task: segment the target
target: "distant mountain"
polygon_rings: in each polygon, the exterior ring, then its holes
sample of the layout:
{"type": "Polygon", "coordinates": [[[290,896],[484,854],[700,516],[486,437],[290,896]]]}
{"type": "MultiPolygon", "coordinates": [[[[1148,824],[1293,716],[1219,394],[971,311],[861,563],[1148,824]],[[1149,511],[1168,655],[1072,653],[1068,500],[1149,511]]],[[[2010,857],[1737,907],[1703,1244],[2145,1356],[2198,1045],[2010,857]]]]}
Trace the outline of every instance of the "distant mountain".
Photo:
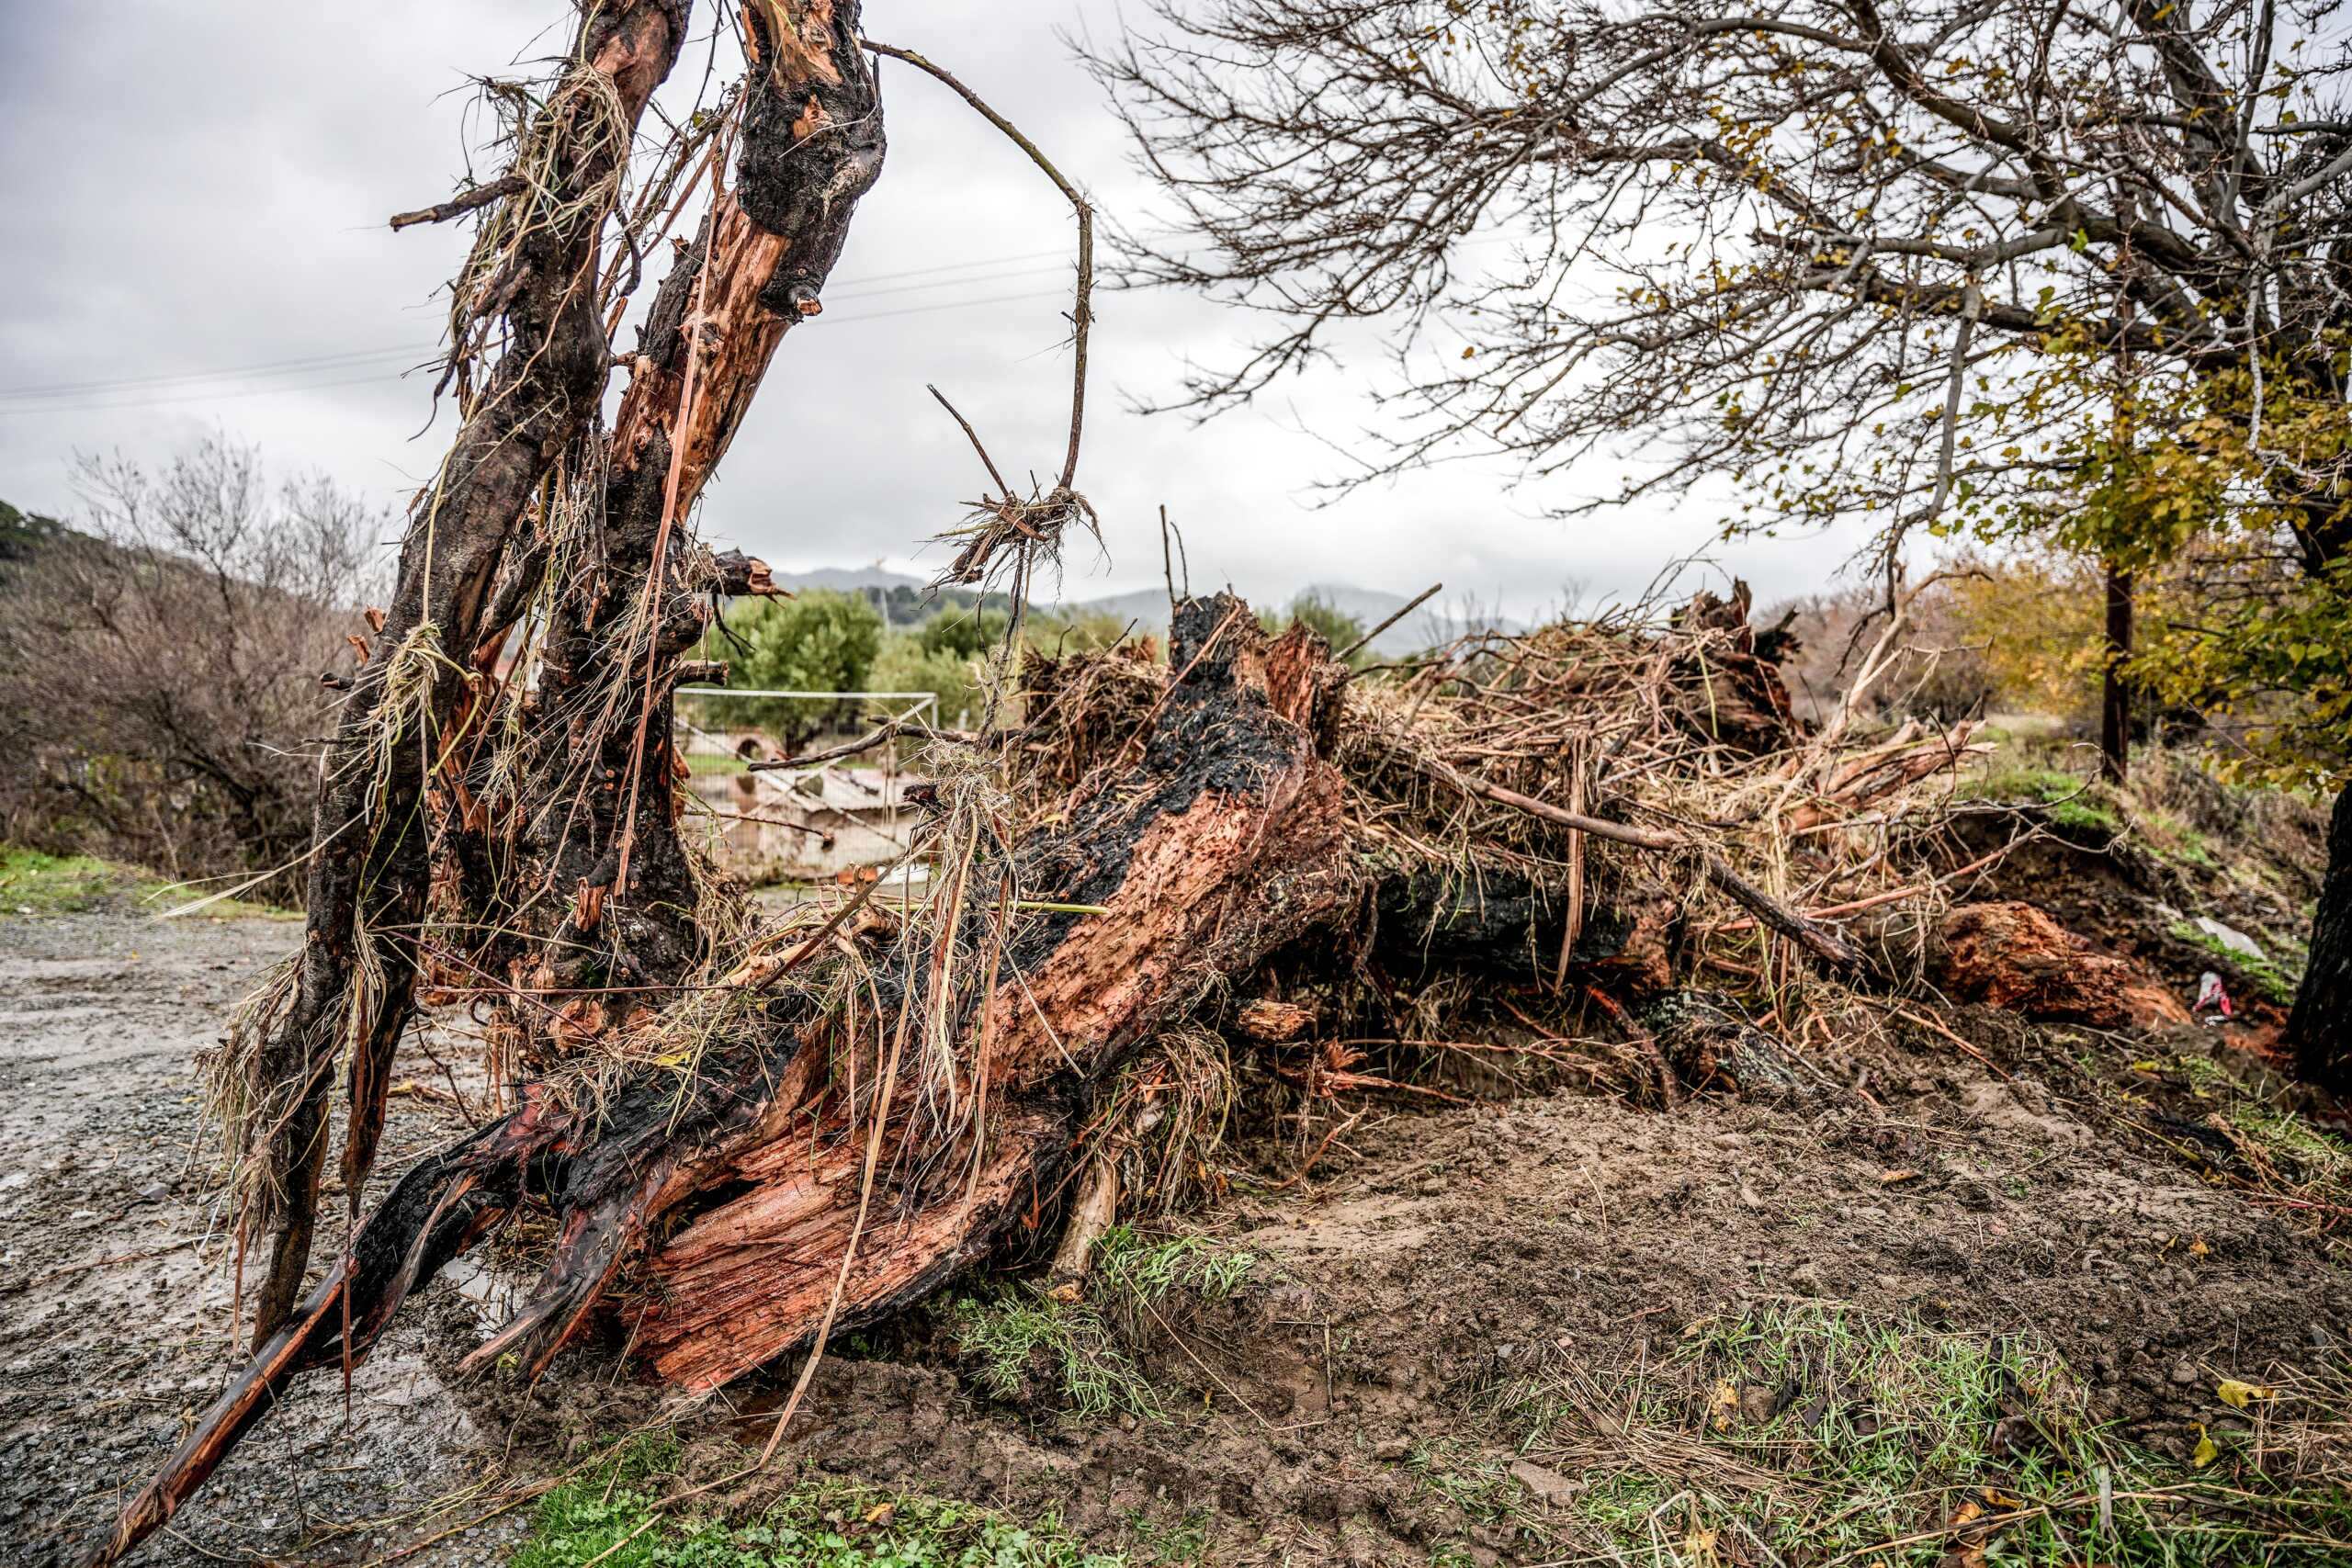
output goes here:
{"type": "MultiPolygon", "coordinates": [[[[889,570],[879,563],[859,568],[831,568],[776,574],[775,581],[786,589],[824,589],[864,593],[882,609],[892,625],[917,625],[938,606],[924,595],[927,580],[889,570]]],[[[1374,637],[1370,648],[1384,658],[1399,658],[1452,639],[1474,627],[1441,594],[1374,637]]],[[[1317,582],[1272,603],[1274,608],[1286,608],[1299,594],[1317,596],[1369,629],[1408,602],[1408,595],[1339,583],[1317,582]]],[[[1076,602],[1061,608],[1106,615],[1144,633],[1164,637],[1169,617],[1166,589],[1156,587],[1076,602]]],[[[1521,624],[1505,616],[1482,615],[1476,617],[1478,626],[1510,631],[1523,629],[1521,624]]],[[[967,591],[951,590],[943,597],[968,606],[974,596],[967,591]]],[[[1002,595],[990,595],[990,603],[1001,603],[1002,595]]]]}
{"type": "Polygon", "coordinates": [[[1164,637],[1169,618],[1169,599],[1165,587],[1155,587],[1080,602],[1064,607],[1081,612],[1104,615],[1124,623],[1133,622],[1138,633],[1148,633],[1156,637],[1164,637]]]}
{"type": "MultiPolygon", "coordinates": [[[[1385,658],[1399,658],[1450,640],[1473,627],[1452,610],[1441,595],[1416,609],[1372,639],[1371,649],[1385,658]]],[[[1330,604],[1368,630],[1409,602],[1409,595],[1335,583],[1313,583],[1295,593],[1272,602],[1272,608],[1284,609],[1298,596],[1312,596],[1330,604]]],[[[1138,630],[1164,636],[1169,613],[1166,589],[1158,587],[1083,602],[1074,608],[1107,614],[1124,622],[1134,621],[1138,630]]],[[[1523,629],[1518,622],[1498,615],[1478,615],[1479,626],[1510,631],[1523,629]]]]}
{"type": "Polygon", "coordinates": [[[890,570],[877,562],[869,566],[854,568],[823,568],[803,572],[780,572],[774,574],[775,582],[787,589],[815,588],[847,592],[878,588],[886,592],[901,587],[920,592],[928,580],[890,570]]]}
{"type": "MultiPolygon", "coordinates": [[[[864,595],[881,611],[888,626],[917,626],[944,605],[967,610],[984,597],[969,589],[948,588],[934,595],[928,592],[930,580],[890,570],[878,563],[862,568],[827,568],[800,572],[775,573],[775,581],[786,591],[826,590],[864,595]]],[[[989,593],[984,602],[993,608],[1009,606],[1009,594],[989,593]]]]}

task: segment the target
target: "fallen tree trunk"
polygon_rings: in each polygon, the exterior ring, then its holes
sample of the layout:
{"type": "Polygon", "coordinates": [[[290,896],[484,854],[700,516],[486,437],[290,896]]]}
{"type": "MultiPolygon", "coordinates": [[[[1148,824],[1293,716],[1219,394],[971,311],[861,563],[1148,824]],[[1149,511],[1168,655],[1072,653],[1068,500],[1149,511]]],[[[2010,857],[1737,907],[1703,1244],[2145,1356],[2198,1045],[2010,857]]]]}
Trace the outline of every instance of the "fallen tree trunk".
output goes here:
{"type": "MultiPolygon", "coordinates": [[[[1322,663],[1320,642],[1298,632],[1265,649],[1244,606],[1222,595],[1180,607],[1171,634],[1170,665],[1192,671],[1174,685],[1130,768],[1074,811],[1069,829],[1023,847],[1012,876],[1023,897],[1102,910],[1043,916],[1004,947],[1000,982],[967,1008],[972,1081],[961,1090],[983,1105],[960,1145],[922,1149],[931,1175],[891,1183],[844,1284],[841,1322],[858,1322],[905,1303],[990,1247],[1010,1219],[1055,1186],[1096,1086],[1162,1027],[1190,1012],[1208,987],[1243,976],[1271,953],[1334,919],[1356,891],[1341,830],[1337,773],[1312,742],[1314,708],[1327,701],[1340,667],[1322,663]],[[1203,657],[1204,643],[1238,616],[1231,629],[1203,657]]],[[[648,1260],[651,1289],[635,1328],[641,1352],[666,1379],[699,1389],[717,1385],[803,1342],[824,1314],[853,1239],[860,1181],[857,1143],[843,1134],[857,1108],[839,1100],[725,1168],[732,1196],[684,1225],[648,1260]]],[[[883,1112],[913,1125],[920,1117],[910,1089],[883,1112]]]]}
{"type": "Polygon", "coordinates": [[[761,1005],[762,1038],[681,1083],[672,1070],[639,1071],[603,1109],[536,1088],[517,1112],[413,1170],[360,1229],[351,1248],[128,1508],[99,1559],[117,1555],[166,1520],[296,1374],[365,1355],[401,1302],[536,1190],[554,1210],[560,1234],[542,1280],[513,1319],[469,1358],[479,1368],[514,1354],[534,1372],[582,1327],[609,1282],[659,1220],[673,1228],[647,1261],[651,1288],[636,1312],[639,1350],[665,1378],[710,1388],[807,1341],[823,1318],[843,1328],[903,1304],[992,1247],[1069,1160],[1093,1088],[1205,992],[1340,914],[1358,891],[1340,830],[1338,774],[1310,739],[1342,668],[1323,661],[1320,641],[1300,631],[1268,648],[1239,602],[1222,596],[1181,609],[1172,650],[1190,673],[1174,684],[1129,769],[1005,864],[968,856],[964,888],[1018,887],[1021,900],[1062,908],[1019,918],[994,962],[958,996],[933,998],[933,942],[985,938],[989,903],[948,888],[949,923],[936,931],[905,927],[872,972],[874,1060],[861,1084],[839,1074],[869,1043],[858,1021],[789,995],[761,1005]],[[958,1052],[933,1065],[908,1059],[924,1018],[946,1019],[958,1052]],[[881,1117],[886,1160],[870,1162],[860,1124],[881,1117]],[[970,1109],[943,1119],[942,1097],[970,1109]]]}
{"type": "MultiPolygon", "coordinates": [[[[1566,916],[1556,886],[1472,849],[1473,876],[1440,880],[1366,849],[1348,802],[1387,768],[1388,749],[1341,761],[1351,746],[1346,671],[1303,628],[1268,643],[1245,604],[1222,595],[1178,606],[1165,667],[1104,654],[1070,686],[1032,694],[1021,788],[1064,766],[1069,793],[1017,828],[987,805],[1007,757],[944,776],[920,841],[934,876],[923,903],[858,899],[705,958],[726,967],[673,998],[653,991],[549,1060],[512,1116],[412,1172],[363,1225],[346,1254],[125,1513],[107,1556],[157,1528],[300,1371],[363,1356],[409,1293],[521,1203],[544,1204],[558,1229],[544,1274],[514,1317],[469,1358],[475,1371],[512,1362],[533,1376],[612,1304],[639,1356],[673,1382],[709,1389],[823,1336],[900,1308],[1049,1213],[1106,1084],[1156,1039],[1251,986],[1283,954],[1419,951],[1459,972],[1510,973],[1539,985],[1566,916]],[[1081,735],[1058,764],[1048,737],[1081,735]],[[1113,677],[1115,702],[1086,683],[1113,677]]],[[[1623,1020],[1603,982],[1636,998],[1667,982],[1684,917],[1669,884],[1637,883],[1611,868],[1569,954],[1584,993],[1623,1020]]],[[[1794,915],[1691,839],[1551,807],[1446,767],[1453,804],[1498,801],[1501,819],[1593,834],[1663,868],[1680,863],[1806,951],[1845,950],[1821,923],[1794,915]]],[[[623,886],[604,918],[631,908],[623,886]]],[[[515,990],[516,1010],[548,1003],[515,990]]]]}

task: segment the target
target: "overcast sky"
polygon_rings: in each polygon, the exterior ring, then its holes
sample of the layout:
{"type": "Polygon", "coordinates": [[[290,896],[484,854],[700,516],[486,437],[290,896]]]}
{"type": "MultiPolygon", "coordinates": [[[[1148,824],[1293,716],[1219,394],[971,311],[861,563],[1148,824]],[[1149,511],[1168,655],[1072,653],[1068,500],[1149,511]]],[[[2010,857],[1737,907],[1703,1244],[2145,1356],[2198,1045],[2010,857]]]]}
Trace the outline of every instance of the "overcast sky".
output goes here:
{"type": "MultiPolygon", "coordinates": [[[[151,459],[213,428],[259,443],[277,468],[316,468],[390,504],[402,501],[436,462],[450,422],[428,428],[430,377],[400,373],[431,356],[443,315],[437,292],[469,243],[458,225],[390,232],[385,216],[446,197],[466,163],[469,73],[509,72],[563,44],[570,10],[558,0],[421,0],[371,6],[129,0],[98,9],[0,0],[13,14],[0,74],[11,150],[0,165],[0,500],[71,515],[70,454],[107,447],[151,459]]],[[[936,381],[977,423],[1003,466],[1057,468],[1067,415],[1068,210],[1031,165],[933,82],[884,62],[889,156],[881,182],[863,203],[820,319],[794,331],[707,500],[702,530],[792,570],[876,561],[928,573],[943,557],[921,540],[954,522],[980,479],[967,445],[923,389],[936,381]]],[[[1544,509],[1614,490],[1620,465],[1600,460],[1534,489],[1512,489],[1510,468],[1462,463],[1323,502],[1312,487],[1341,470],[1341,446],[1373,417],[1360,392],[1385,367],[1370,358],[1205,426],[1131,412],[1132,400],[1167,394],[1186,360],[1227,359],[1257,324],[1245,315],[1175,295],[1114,293],[1099,298],[1093,397],[1080,483],[1104,516],[1107,561],[1084,544],[1070,553],[1066,593],[1073,599],[1150,584],[1160,573],[1156,510],[1164,502],[1188,538],[1194,587],[1227,582],[1266,600],[1316,580],[1411,592],[1432,581],[1521,615],[1557,601],[1570,583],[1591,594],[1637,592],[1670,556],[1709,548],[1721,496],[1562,523],[1544,509]]],[[[1108,211],[1148,221],[1151,200],[1094,85],[1056,34],[1115,35],[1124,21],[1110,0],[871,0],[868,31],[946,63],[1026,130],[1108,211]]],[[[1821,588],[1846,549],[1819,539],[1745,543],[1711,551],[1770,599],[1821,588]]],[[[698,48],[673,79],[673,98],[700,73],[698,48]]]]}

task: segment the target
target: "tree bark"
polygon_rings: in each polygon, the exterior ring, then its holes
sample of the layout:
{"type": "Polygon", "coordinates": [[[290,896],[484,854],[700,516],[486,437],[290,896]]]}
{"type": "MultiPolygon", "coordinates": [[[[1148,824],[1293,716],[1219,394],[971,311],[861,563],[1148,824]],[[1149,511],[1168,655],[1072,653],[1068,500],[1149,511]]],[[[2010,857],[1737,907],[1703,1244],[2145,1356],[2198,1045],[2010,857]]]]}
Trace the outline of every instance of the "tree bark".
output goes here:
{"type": "Polygon", "coordinates": [[[2287,1037],[2299,1077],[2338,1094],[2352,1094],[2352,783],[2346,783],[2334,806],[2328,840],[2329,859],[2316,908],[2305,969],[2288,1023],[2287,1037]]]}
{"type": "Polygon", "coordinates": [[[726,1199],[677,1225],[649,1260],[650,1288],[634,1327],[639,1353],[666,1379],[697,1390],[717,1386],[807,1341],[840,1291],[837,1329],[901,1306],[986,1252],[1060,1181],[1097,1086],[1216,983],[1241,978],[1271,953],[1340,915],[1359,885],[1340,831],[1339,773],[1314,741],[1340,667],[1321,661],[1321,642],[1300,631],[1266,647],[1240,602],[1223,594],[1181,605],[1171,631],[1170,668],[1192,671],[1171,690],[1133,768],[1073,810],[1070,828],[1023,847],[1012,878],[1023,898],[1104,909],[1104,915],[1047,914],[1011,944],[1000,982],[967,1010],[977,1114],[967,1145],[942,1150],[915,1136],[921,1101],[909,1081],[891,1102],[865,1111],[815,1083],[775,1136],[711,1174],[726,1199]],[[861,1114],[887,1117],[886,1190],[865,1201],[865,1139],[851,1135],[861,1114]],[[858,1215],[888,1215],[859,1235],[858,1215]],[[1194,657],[1228,623],[1206,658],[1194,657]]]}
{"type": "Polygon", "coordinates": [[[619,133],[562,141],[548,162],[550,187],[507,197],[528,209],[499,307],[511,344],[477,397],[435,482],[420,498],[402,549],[396,590],[376,648],[347,703],[322,774],[307,890],[305,941],[294,986],[263,1030],[254,1068],[268,1138],[254,1220],[273,1230],[271,1258],[256,1302],[255,1343],[270,1338],[294,1307],[309,1259],[327,1141],[326,1110],[338,1059],[348,1060],[351,1108],[345,1145],[345,1186],[356,1194],[373,1162],[390,1056],[410,1014],[417,963],[413,940],[430,882],[425,824],[416,807],[426,782],[424,768],[380,764],[385,755],[439,742],[470,693],[462,662],[481,638],[483,608],[516,527],[553,462],[595,415],[610,361],[593,286],[608,209],[591,196],[608,183],[651,93],[669,73],[686,29],[686,0],[626,0],[587,11],[567,70],[602,79],[589,97],[618,107],[619,133]],[[421,688],[413,694],[393,689],[400,671],[421,688]]]}
{"type": "Polygon", "coordinates": [[[596,521],[580,529],[586,557],[551,598],[536,689],[519,697],[521,767],[504,775],[483,755],[464,774],[465,790],[492,801],[503,841],[470,845],[476,865],[458,900],[482,939],[465,955],[468,966],[558,1001],[503,1009],[524,1060],[545,1063],[623,1023],[637,1007],[662,1005],[704,954],[699,899],[673,805],[672,695],[682,662],[709,626],[708,589],[737,595],[767,588],[765,566],[741,555],[704,561],[684,522],[738,429],[787,331],[820,313],[820,293],[841,253],[857,201],[879,175],[887,144],[875,77],[857,42],[858,6],[790,8],[780,34],[759,6],[741,13],[757,71],[747,89],[738,181],[720,197],[652,301],[593,495],[572,509],[596,521]]]}
{"type": "Polygon", "coordinates": [[[2102,679],[2100,761],[2102,780],[2112,785],[2121,785],[2128,776],[2132,716],[2132,694],[2124,668],[2133,649],[2134,573],[2110,560],[2107,564],[2105,596],[2105,643],[2102,679]]]}

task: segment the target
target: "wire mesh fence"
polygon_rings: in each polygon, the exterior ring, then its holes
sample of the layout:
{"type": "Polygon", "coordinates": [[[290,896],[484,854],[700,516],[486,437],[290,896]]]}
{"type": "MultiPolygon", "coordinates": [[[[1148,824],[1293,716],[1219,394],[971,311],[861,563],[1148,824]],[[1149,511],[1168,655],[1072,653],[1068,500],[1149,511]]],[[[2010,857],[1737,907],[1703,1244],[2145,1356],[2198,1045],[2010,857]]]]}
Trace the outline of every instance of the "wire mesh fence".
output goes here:
{"type": "Polygon", "coordinates": [[[753,768],[752,764],[787,761],[820,735],[883,718],[935,723],[938,698],[929,692],[741,690],[684,686],[677,694],[673,720],[676,751],[686,766],[688,788],[708,821],[710,847],[728,874],[758,885],[850,878],[900,857],[913,814],[906,792],[922,779],[901,768],[896,744],[886,744],[863,756],[800,768],[753,768]]]}

